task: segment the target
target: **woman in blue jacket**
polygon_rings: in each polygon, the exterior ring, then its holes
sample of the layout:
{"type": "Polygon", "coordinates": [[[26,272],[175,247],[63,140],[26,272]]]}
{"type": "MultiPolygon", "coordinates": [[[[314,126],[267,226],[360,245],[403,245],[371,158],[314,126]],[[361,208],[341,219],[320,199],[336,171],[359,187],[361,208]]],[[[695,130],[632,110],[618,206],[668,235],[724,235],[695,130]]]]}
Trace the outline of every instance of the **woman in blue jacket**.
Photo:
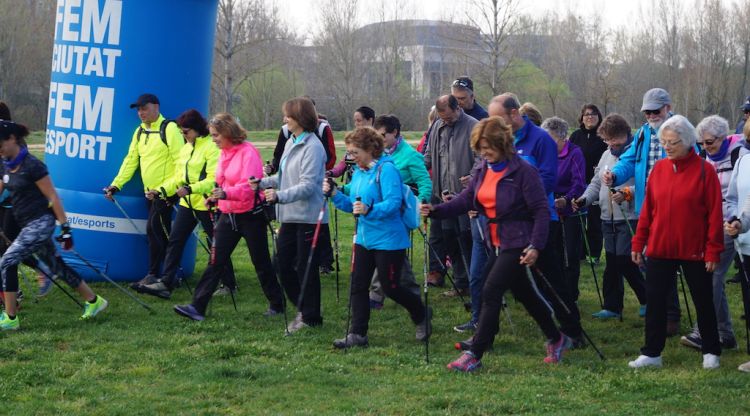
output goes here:
{"type": "Polygon", "coordinates": [[[346,149],[356,163],[347,196],[333,188],[327,180],[323,185],[323,192],[331,194],[336,208],[354,214],[358,219],[354,252],[354,266],[350,290],[352,315],[352,324],[346,338],[334,340],[334,347],[341,349],[368,344],[368,324],[370,313],[368,290],[373,272],[377,269],[379,279],[386,295],[407,309],[413,322],[417,324],[416,339],[422,341],[427,340],[431,332],[430,321],[431,314],[422,302],[419,296],[400,285],[401,269],[405,262],[405,250],[410,247],[408,232],[401,218],[402,183],[399,171],[390,157],[383,154],[384,146],[383,137],[370,127],[359,127],[345,137],[346,149]]]}
{"type": "Polygon", "coordinates": [[[470,346],[458,359],[447,365],[449,369],[466,372],[473,371],[481,367],[481,358],[499,329],[499,314],[504,292],[510,289],[517,300],[521,302],[540,327],[547,338],[545,363],[558,363],[562,358],[562,353],[571,347],[571,340],[557,328],[552,318],[551,310],[527,274],[527,267],[533,266],[547,241],[550,215],[544,186],[537,170],[518,156],[513,145],[514,136],[509,125],[499,116],[493,116],[479,122],[472,131],[471,144],[474,151],[485,160],[475,172],[470,183],[458,196],[448,202],[434,206],[426,204],[421,206],[422,215],[438,218],[449,218],[464,214],[470,210],[477,210],[488,217],[487,241],[493,247],[484,271],[485,281],[481,295],[482,306],[476,331],[470,346]]]}

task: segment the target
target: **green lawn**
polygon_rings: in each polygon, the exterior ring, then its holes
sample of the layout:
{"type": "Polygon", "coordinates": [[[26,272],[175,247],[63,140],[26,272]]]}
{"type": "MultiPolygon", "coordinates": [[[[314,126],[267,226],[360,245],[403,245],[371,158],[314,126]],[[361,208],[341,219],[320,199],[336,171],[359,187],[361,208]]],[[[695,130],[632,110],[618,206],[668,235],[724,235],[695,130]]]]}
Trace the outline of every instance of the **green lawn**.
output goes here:
{"type": "MultiPolygon", "coordinates": [[[[0,335],[0,395],[4,414],[88,414],[111,415],[158,414],[517,414],[634,415],[699,414],[746,415],[750,410],[747,399],[750,376],[736,371],[737,365],[750,359],[743,350],[725,352],[720,370],[703,371],[699,352],[680,346],[676,337],[668,340],[662,370],[636,371],[627,368],[627,361],[636,357],[643,338],[643,320],[637,317],[637,304],[631,291],[626,292],[624,322],[593,320],[589,315],[599,309],[590,270],[582,265],[580,308],[584,327],[608,358],[601,362],[591,348],[570,352],[561,365],[543,365],[543,336],[520,305],[510,299],[512,329],[504,317],[494,351],[485,356],[483,369],[474,375],[451,373],[444,366],[458,355],[452,343],[466,337],[453,331],[451,327],[468,319],[459,301],[440,296],[441,289],[430,289],[430,301],[435,310],[434,333],[430,346],[430,364],[425,363],[424,346],[414,340],[414,327],[404,310],[391,302],[371,315],[370,347],[346,352],[334,351],[330,341],[344,334],[347,315],[346,301],[351,229],[351,217],[341,214],[340,298],[337,302],[334,276],[322,277],[325,325],[283,337],[283,317],[264,318],[260,315],[267,307],[245,249],[241,246],[233,256],[240,287],[237,313],[228,297],[214,298],[207,321],[199,323],[188,321],[171,312],[172,304],[190,302],[188,290],[178,289],[172,301],[145,298],[157,312],[152,315],[107,284],[93,284],[94,289],[110,301],[110,308],[90,322],[78,321],[81,311],[57,289],[37,303],[27,298],[21,310],[22,330],[0,335]]],[[[738,339],[744,346],[739,287],[731,284],[727,287],[738,339]]],[[[416,235],[413,268],[422,281],[422,239],[416,235]]],[[[200,253],[193,286],[207,259],[200,253]]],[[[688,330],[687,318],[683,319],[683,332],[688,330]]],[[[597,266],[599,280],[604,266],[597,266]]]]}

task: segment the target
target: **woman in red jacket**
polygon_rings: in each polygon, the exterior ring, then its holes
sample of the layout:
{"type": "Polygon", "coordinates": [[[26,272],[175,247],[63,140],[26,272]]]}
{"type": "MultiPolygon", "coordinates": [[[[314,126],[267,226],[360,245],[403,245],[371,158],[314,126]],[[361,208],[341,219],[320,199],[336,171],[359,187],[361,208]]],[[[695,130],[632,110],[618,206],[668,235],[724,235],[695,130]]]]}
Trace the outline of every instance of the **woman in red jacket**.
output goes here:
{"type": "Polygon", "coordinates": [[[695,305],[699,330],[703,338],[703,368],[708,369],[718,368],[721,351],[714,308],[712,301],[712,275],[723,249],[722,210],[722,199],[720,183],[713,167],[701,159],[694,151],[697,135],[696,130],[685,117],[677,115],[668,119],[659,130],[660,145],[666,150],[667,158],[656,163],[648,179],[648,185],[635,236],[632,240],[632,260],[640,266],[644,261],[644,246],[645,250],[647,301],[645,343],[638,358],[628,363],[631,368],[660,367],[662,363],[661,353],[665,345],[667,297],[678,267],[682,268],[695,305]]]}

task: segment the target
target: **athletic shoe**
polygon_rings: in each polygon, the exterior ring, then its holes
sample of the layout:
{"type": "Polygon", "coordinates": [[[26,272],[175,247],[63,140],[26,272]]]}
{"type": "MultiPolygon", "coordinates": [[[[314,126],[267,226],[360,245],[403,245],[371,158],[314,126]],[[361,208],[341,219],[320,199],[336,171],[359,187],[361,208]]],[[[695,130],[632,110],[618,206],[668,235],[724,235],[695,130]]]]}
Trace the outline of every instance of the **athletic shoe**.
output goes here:
{"type": "Polygon", "coordinates": [[[562,357],[564,352],[572,347],[572,343],[569,337],[562,333],[561,334],[559,339],[556,343],[546,342],[545,344],[547,355],[544,359],[544,363],[558,363],[562,361],[562,357]]]}
{"type": "Polygon", "coordinates": [[[147,285],[143,285],[136,289],[139,293],[147,294],[158,297],[164,299],[170,299],[171,295],[171,289],[162,281],[160,280],[155,283],[147,285]]]}
{"type": "Polygon", "coordinates": [[[644,318],[646,315],[647,309],[647,305],[640,305],[638,315],[639,317],[644,318]]]}
{"type": "Polygon", "coordinates": [[[482,367],[481,361],[477,359],[473,353],[469,351],[464,351],[459,358],[448,364],[446,368],[462,372],[472,372],[482,367]]]}
{"type": "Polygon", "coordinates": [[[369,306],[371,310],[382,310],[384,306],[384,302],[377,301],[372,299],[369,299],[369,306]]]}
{"type": "Polygon", "coordinates": [[[330,274],[334,272],[335,270],[332,266],[326,265],[324,265],[319,267],[319,272],[321,275],[326,274],[330,274]]]}
{"type": "Polygon", "coordinates": [[[18,316],[11,320],[4,311],[0,316],[0,330],[18,330],[20,326],[20,321],[18,316]]]}
{"type": "Polygon", "coordinates": [[[680,338],[680,344],[692,348],[700,350],[702,349],[702,341],[701,336],[695,333],[692,333],[687,335],[680,338]]]}
{"type": "Polygon", "coordinates": [[[271,307],[269,307],[262,315],[265,317],[271,317],[279,315],[283,313],[283,310],[277,310],[271,307]]]}
{"type": "Polygon", "coordinates": [[[427,306],[425,317],[422,322],[419,323],[416,328],[416,339],[419,341],[424,341],[428,340],[432,332],[432,327],[431,323],[432,317],[432,308],[427,306]]]}
{"type": "Polygon", "coordinates": [[[96,296],[94,303],[86,302],[84,304],[84,312],[80,319],[83,320],[91,319],[102,311],[107,308],[108,304],[107,300],[102,297],[98,295],[94,295],[96,296]]]}
{"type": "Polygon", "coordinates": [[[443,275],[439,272],[437,272],[433,271],[428,274],[427,280],[428,286],[437,287],[443,287],[445,283],[443,275]]]}
{"type": "Polygon", "coordinates": [[[176,305],[172,308],[176,313],[187,318],[191,319],[195,321],[203,321],[205,318],[205,316],[199,313],[191,303],[186,305],[176,305]]]}
{"type": "Polygon", "coordinates": [[[605,309],[603,309],[598,312],[592,314],[593,319],[594,318],[603,319],[603,320],[615,318],[619,319],[621,316],[621,314],[605,309]]]}
{"type": "Polygon", "coordinates": [[[721,338],[720,343],[722,350],[733,350],[738,348],[737,340],[733,337],[729,338],[721,338]]]}
{"type": "Polygon", "coordinates": [[[37,296],[42,297],[46,296],[53,288],[53,284],[52,280],[48,278],[45,275],[41,274],[37,276],[38,282],[38,291],[37,296]]]}
{"type": "Polygon", "coordinates": [[[158,279],[157,275],[151,274],[147,274],[144,278],[136,282],[134,282],[130,284],[130,288],[137,291],[140,286],[147,285],[155,283],[158,279]]]}
{"type": "Polygon", "coordinates": [[[662,365],[662,360],[661,356],[655,357],[651,357],[644,355],[640,355],[637,359],[628,363],[629,368],[640,368],[651,367],[660,368],[662,365]]]}
{"type": "Polygon", "coordinates": [[[222,284],[213,294],[213,296],[226,296],[237,292],[237,287],[231,289],[227,286],[222,284]]]}
{"type": "Polygon", "coordinates": [[[453,327],[453,329],[457,332],[461,333],[468,332],[473,332],[475,331],[477,327],[477,323],[475,322],[470,321],[453,327]]]}
{"type": "Polygon", "coordinates": [[[469,290],[465,288],[466,289],[452,289],[448,291],[442,293],[442,296],[449,297],[451,297],[468,296],[469,292],[469,290]]]}
{"type": "Polygon", "coordinates": [[[750,361],[748,361],[738,366],[738,370],[742,372],[749,373],[750,373],[750,361]]]}
{"type": "Polygon", "coordinates": [[[287,332],[290,334],[298,331],[306,327],[310,326],[304,322],[303,317],[301,312],[298,312],[293,321],[288,324],[287,328],[287,332]]]}
{"type": "Polygon", "coordinates": [[[667,324],[667,328],[666,333],[667,337],[670,337],[678,335],[680,330],[680,321],[668,321],[667,324]]]}
{"type": "Polygon", "coordinates": [[[365,347],[368,346],[368,337],[353,333],[349,333],[345,338],[337,339],[333,341],[333,346],[338,349],[345,349],[357,346],[365,347]]]}
{"type": "Polygon", "coordinates": [[[719,368],[720,364],[720,360],[718,356],[714,354],[708,353],[707,354],[703,354],[703,364],[702,364],[704,369],[714,369],[719,368]]]}

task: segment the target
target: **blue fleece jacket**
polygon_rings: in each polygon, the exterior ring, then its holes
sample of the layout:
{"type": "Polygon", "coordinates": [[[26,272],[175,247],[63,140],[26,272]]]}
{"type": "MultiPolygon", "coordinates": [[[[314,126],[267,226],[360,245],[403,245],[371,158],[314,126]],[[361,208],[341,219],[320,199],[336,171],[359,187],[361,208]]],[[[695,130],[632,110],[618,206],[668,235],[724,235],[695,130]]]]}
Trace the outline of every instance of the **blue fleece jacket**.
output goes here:
{"type": "Polygon", "coordinates": [[[402,192],[402,183],[399,171],[390,157],[383,155],[371,169],[363,170],[355,165],[352,179],[347,188],[349,195],[338,191],[333,197],[333,201],[337,209],[347,212],[352,212],[354,203],[357,197],[361,197],[361,201],[369,207],[367,214],[359,217],[356,233],[356,243],[368,250],[398,250],[410,247],[410,242],[407,230],[401,218],[402,192]],[[379,171],[379,184],[375,182],[379,171]]]}
{"type": "Polygon", "coordinates": [[[515,140],[514,144],[518,155],[537,169],[543,182],[550,209],[550,215],[552,220],[559,220],[554,204],[554,192],[557,182],[557,171],[558,157],[557,146],[554,140],[546,131],[532,123],[526,116],[524,116],[525,124],[522,128],[515,132],[515,140]]]}

